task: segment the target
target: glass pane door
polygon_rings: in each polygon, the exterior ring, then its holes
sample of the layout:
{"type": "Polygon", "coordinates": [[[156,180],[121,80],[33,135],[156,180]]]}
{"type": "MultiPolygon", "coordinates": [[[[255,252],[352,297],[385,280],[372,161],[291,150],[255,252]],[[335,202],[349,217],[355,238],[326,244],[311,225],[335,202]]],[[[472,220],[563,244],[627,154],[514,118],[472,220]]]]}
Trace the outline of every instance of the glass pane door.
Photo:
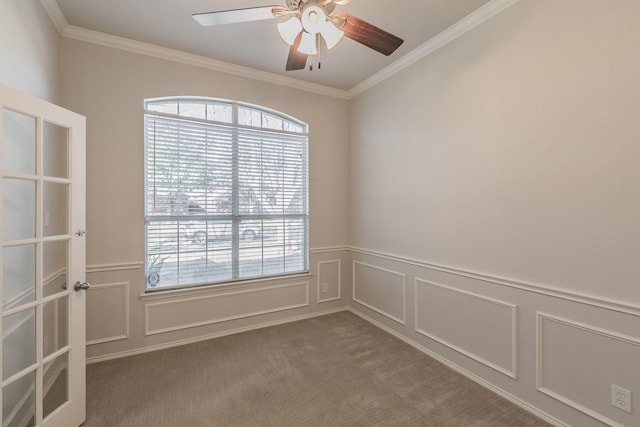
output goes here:
{"type": "Polygon", "coordinates": [[[1,214],[2,218],[0,264],[2,272],[2,314],[1,318],[2,376],[1,398],[2,402],[2,427],[42,427],[79,426],[84,420],[85,411],[84,384],[84,292],[74,290],[74,283],[84,281],[84,240],[71,231],[79,224],[71,220],[84,222],[84,119],[58,107],[0,86],[0,155],[2,168],[0,191],[2,195],[1,214]]]}

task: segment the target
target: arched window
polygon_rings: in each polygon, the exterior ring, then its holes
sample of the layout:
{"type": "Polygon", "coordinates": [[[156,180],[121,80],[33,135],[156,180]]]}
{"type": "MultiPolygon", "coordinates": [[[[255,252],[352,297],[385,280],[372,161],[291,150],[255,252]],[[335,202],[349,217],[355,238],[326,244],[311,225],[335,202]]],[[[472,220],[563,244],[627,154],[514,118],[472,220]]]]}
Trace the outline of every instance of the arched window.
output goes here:
{"type": "Polygon", "coordinates": [[[145,100],[145,163],[146,275],[148,288],[159,288],[200,285],[306,272],[308,268],[308,128],[306,124],[286,115],[260,107],[231,101],[207,98],[176,97],[145,100]]]}

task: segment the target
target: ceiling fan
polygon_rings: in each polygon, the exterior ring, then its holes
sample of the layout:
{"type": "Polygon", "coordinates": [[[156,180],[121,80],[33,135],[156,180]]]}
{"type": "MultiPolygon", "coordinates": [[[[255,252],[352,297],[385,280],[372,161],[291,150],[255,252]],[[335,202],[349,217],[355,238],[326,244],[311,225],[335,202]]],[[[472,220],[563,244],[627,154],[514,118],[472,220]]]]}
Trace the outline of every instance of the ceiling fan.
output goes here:
{"type": "Polygon", "coordinates": [[[385,55],[389,56],[398,49],[403,42],[400,38],[345,12],[334,13],[337,6],[349,4],[351,0],[286,0],[286,6],[272,6],[256,7],[192,14],[193,18],[204,26],[213,26],[243,22],[263,20],[287,16],[291,18],[277,25],[278,32],[285,42],[291,46],[286,66],[286,71],[300,70],[305,68],[308,57],[318,54],[319,39],[323,39],[328,49],[333,48],[345,36],[385,55]]]}

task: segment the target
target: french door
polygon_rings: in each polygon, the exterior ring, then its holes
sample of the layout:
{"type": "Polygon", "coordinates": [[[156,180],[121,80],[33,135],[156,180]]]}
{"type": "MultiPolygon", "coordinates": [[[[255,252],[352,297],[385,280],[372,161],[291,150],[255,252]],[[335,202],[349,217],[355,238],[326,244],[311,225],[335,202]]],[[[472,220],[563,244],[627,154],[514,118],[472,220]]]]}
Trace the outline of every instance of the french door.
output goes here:
{"type": "Polygon", "coordinates": [[[88,285],[85,281],[85,121],[84,117],[44,101],[0,85],[0,199],[0,238],[2,246],[0,256],[2,310],[0,318],[2,366],[2,384],[0,390],[2,427],[77,427],[85,420],[85,291],[88,285]]]}

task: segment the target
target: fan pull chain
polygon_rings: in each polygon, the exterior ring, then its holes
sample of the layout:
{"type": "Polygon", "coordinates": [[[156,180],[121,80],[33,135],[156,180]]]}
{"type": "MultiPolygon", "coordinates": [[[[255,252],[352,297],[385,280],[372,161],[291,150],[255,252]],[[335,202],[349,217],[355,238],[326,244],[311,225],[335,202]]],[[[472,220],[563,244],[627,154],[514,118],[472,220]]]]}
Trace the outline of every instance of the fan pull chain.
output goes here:
{"type": "Polygon", "coordinates": [[[317,60],[318,68],[320,71],[321,67],[321,53],[322,43],[320,39],[320,33],[318,33],[317,35],[316,33],[317,41],[317,51],[318,49],[317,60]]]}
{"type": "Polygon", "coordinates": [[[317,59],[317,69],[320,70],[321,68],[321,61],[320,57],[321,49],[320,37],[319,33],[317,34],[316,35],[316,40],[317,52],[312,59],[311,63],[309,67],[309,71],[313,71],[313,59],[317,59]]]}

